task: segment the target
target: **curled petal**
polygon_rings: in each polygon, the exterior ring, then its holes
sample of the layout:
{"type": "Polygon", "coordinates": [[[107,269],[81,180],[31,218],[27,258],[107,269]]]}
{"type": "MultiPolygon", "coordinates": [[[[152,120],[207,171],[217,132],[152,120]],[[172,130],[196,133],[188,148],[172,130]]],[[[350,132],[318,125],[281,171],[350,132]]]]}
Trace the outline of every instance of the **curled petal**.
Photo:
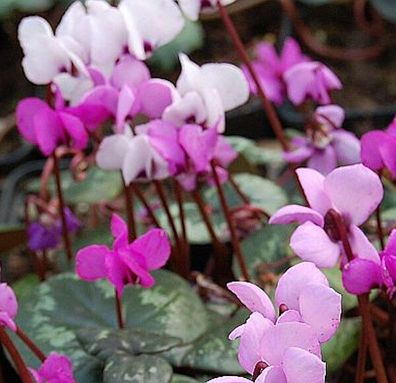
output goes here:
{"type": "Polygon", "coordinates": [[[228,289],[234,293],[238,298],[250,311],[254,312],[258,312],[268,319],[274,322],[276,317],[274,308],[272,303],[270,299],[266,293],[261,289],[257,286],[251,283],[247,282],[232,282],[227,284],[228,289]]]}
{"type": "Polygon", "coordinates": [[[293,310],[289,309],[282,313],[277,320],[276,324],[290,322],[304,322],[300,314],[297,310],[293,310]]]}
{"type": "Polygon", "coordinates": [[[312,262],[319,267],[330,268],[335,266],[340,255],[340,248],[338,243],[333,242],[322,228],[310,222],[306,222],[298,227],[291,236],[290,246],[299,257],[305,261],[312,262]]]}
{"type": "Polygon", "coordinates": [[[378,264],[380,264],[380,258],[377,251],[373,245],[366,236],[361,229],[354,225],[351,225],[349,229],[349,240],[354,256],[361,259],[366,259],[378,264]]]}
{"type": "Polygon", "coordinates": [[[288,383],[282,367],[268,366],[270,367],[265,368],[264,370],[255,381],[257,383],[288,383]]]}
{"type": "Polygon", "coordinates": [[[107,277],[106,261],[106,257],[111,253],[108,247],[103,245],[92,245],[79,250],[76,256],[76,272],[78,276],[82,279],[89,281],[93,281],[107,277]]]}
{"type": "Polygon", "coordinates": [[[311,222],[319,226],[323,226],[324,222],[323,216],[314,210],[303,206],[297,205],[288,205],[278,210],[274,215],[272,215],[269,221],[270,224],[288,224],[296,222],[297,223],[302,224],[306,222],[311,222]]]}

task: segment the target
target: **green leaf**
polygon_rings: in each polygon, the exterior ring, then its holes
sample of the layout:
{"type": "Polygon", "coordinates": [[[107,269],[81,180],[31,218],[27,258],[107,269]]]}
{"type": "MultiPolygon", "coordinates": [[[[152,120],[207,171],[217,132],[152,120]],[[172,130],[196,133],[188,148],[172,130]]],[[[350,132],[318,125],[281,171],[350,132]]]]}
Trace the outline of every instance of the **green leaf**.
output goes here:
{"type": "Polygon", "coordinates": [[[199,383],[198,381],[194,379],[187,376],[182,375],[174,374],[172,378],[171,383],[199,383]]]}
{"type": "Polygon", "coordinates": [[[170,383],[172,378],[173,371],[171,366],[163,359],[155,356],[147,355],[141,355],[136,357],[124,356],[115,356],[109,360],[106,364],[103,375],[103,383],[170,383]]]}
{"type": "Polygon", "coordinates": [[[327,371],[330,376],[342,367],[345,363],[353,354],[358,347],[359,340],[360,326],[361,322],[360,318],[346,318],[348,319],[343,319],[334,337],[322,346],[323,359],[327,364],[327,371]]]}
{"type": "Polygon", "coordinates": [[[339,268],[335,268],[331,269],[321,269],[328,279],[331,287],[340,294],[342,295],[342,299],[343,309],[344,312],[349,310],[357,306],[357,300],[356,296],[348,293],[345,289],[342,282],[342,274],[339,268]]]}
{"type": "MultiPolygon", "coordinates": [[[[116,171],[106,171],[97,167],[93,167],[88,170],[86,178],[81,183],[74,180],[70,171],[61,171],[61,181],[65,202],[68,204],[75,204],[80,203],[93,204],[105,201],[109,201],[117,197],[122,191],[122,181],[120,173],[116,171]]],[[[32,192],[38,192],[40,185],[39,180],[34,180],[29,183],[27,189],[32,192]]],[[[53,177],[49,183],[49,188],[52,194],[56,194],[56,188],[55,183],[53,177]]]]}
{"type": "Polygon", "coordinates": [[[12,287],[17,297],[18,301],[20,301],[29,297],[35,289],[39,286],[40,282],[40,281],[36,274],[29,274],[24,277],[18,280],[17,282],[13,283],[12,287]]]}
{"type": "MultiPolygon", "coordinates": [[[[94,378],[89,380],[90,375],[95,376],[95,371],[100,371],[101,364],[98,358],[88,355],[76,338],[76,333],[85,328],[116,328],[114,289],[107,281],[101,281],[90,283],[78,279],[74,274],[64,273],[50,279],[46,282],[41,284],[28,298],[20,300],[20,310],[18,314],[18,323],[46,353],[56,350],[70,356],[74,363],[79,382],[95,382],[94,378]]],[[[186,281],[171,272],[160,270],[153,273],[156,280],[155,286],[150,289],[144,289],[137,286],[126,288],[123,298],[124,315],[127,328],[162,334],[180,339],[183,343],[190,343],[206,332],[209,326],[208,314],[202,302],[186,281]]],[[[19,343],[22,352],[28,364],[33,367],[37,366],[37,361],[25,347],[19,343]]]]}
{"type": "Polygon", "coordinates": [[[371,0],[372,5],[373,5],[380,14],[383,17],[387,20],[396,23],[396,8],[394,0],[371,0]]]}
{"type": "Polygon", "coordinates": [[[178,65],[179,61],[178,54],[182,52],[188,54],[202,47],[204,43],[204,31],[200,23],[186,20],[184,28],[178,36],[173,41],[157,50],[149,61],[150,65],[159,67],[162,70],[166,72],[171,72],[178,65]]]}
{"type": "MultiPolygon", "coordinates": [[[[263,228],[255,232],[242,241],[241,245],[247,266],[249,274],[256,282],[259,278],[258,271],[259,266],[268,263],[273,263],[287,256],[289,252],[289,238],[292,231],[292,227],[287,225],[265,225],[263,228]]],[[[237,278],[243,277],[242,276],[238,261],[233,263],[233,270],[237,278]]],[[[285,269],[280,268],[277,270],[273,270],[279,272],[285,269]]]]}
{"type": "MultiPolygon", "coordinates": [[[[281,207],[287,204],[287,197],[284,191],[272,181],[259,176],[246,173],[242,173],[234,176],[234,179],[242,191],[249,199],[252,204],[263,209],[270,214],[274,213],[281,207]]],[[[241,199],[230,183],[226,183],[223,187],[226,195],[227,201],[230,207],[240,206],[242,204],[241,199]]],[[[216,188],[208,188],[205,194],[206,199],[213,207],[215,211],[222,211],[219,201],[218,194],[216,188]]]]}
{"type": "Polygon", "coordinates": [[[235,375],[244,373],[237,359],[237,342],[231,342],[228,338],[229,333],[237,327],[245,322],[249,314],[246,309],[241,309],[230,319],[213,328],[194,343],[192,350],[184,357],[182,364],[185,367],[207,371],[212,371],[221,374],[235,375]]]}
{"type": "Polygon", "coordinates": [[[157,333],[151,333],[146,331],[134,329],[128,329],[120,330],[95,328],[93,329],[86,329],[80,330],[76,333],[78,341],[82,344],[84,349],[91,355],[97,357],[102,360],[106,360],[113,355],[119,353],[132,355],[143,354],[149,354],[162,352],[181,344],[181,341],[177,338],[157,333]]]}

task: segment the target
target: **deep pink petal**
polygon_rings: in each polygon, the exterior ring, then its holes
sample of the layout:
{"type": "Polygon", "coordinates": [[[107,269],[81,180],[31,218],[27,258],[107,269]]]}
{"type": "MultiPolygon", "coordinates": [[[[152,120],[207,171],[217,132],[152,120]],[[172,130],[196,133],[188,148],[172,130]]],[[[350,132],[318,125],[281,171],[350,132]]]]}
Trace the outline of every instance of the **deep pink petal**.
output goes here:
{"type": "Polygon", "coordinates": [[[128,233],[128,226],[124,219],[122,217],[115,213],[113,213],[111,219],[111,232],[114,238],[117,238],[124,235],[128,233]]]}
{"type": "Polygon", "coordinates": [[[106,257],[111,253],[108,247],[104,245],[92,245],[87,247],[86,247],[79,250],[76,255],[76,272],[78,276],[82,279],[89,281],[93,281],[107,277],[106,261],[106,257]]]}
{"type": "Polygon", "coordinates": [[[389,253],[385,251],[382,254],[384,263],[387,271],[388,271],[389,274],[393,281],[396,281],[396,255],[393,253],[389,253]]]}
{"type": "Polygon", "coordinates": [[[396,137],[389,137],[392,138],[383,143],[384,144],[380,146],[380,153],[382,157],[384,163],[387,169],[391,172],[393,179],[395,179],[396,177],[396,158],[395,154],[396,150],[396,137]]]}
{"type": "Polygon", "coordinates": [[[282,73],[295,65],[302,62],[308,61],[308,58],[302,54],[301,48],[298,42],[292,37],[288,37],[285,42],[282,48],[282,51],[280,59],[281,63],[281,67],[282,73]]]}
{"type": "Polygon", "coordinates": [[[393,229],[390,234],[388,238],[385,250],[386,251],[392,254],[396,255],[396,229],[393,229]]]}
{"type": "Polygon", "coordinates": [[[290,246],[299,257],[305,261],[313,262],[315,264],[319,267],[329,268],[335,266],[340,255],[340,248],[338,243],[333,242],[322,228],[310,222],[306,222],[295,230],[290,239],[290,246]]]}
{"type": "Polygon", "coordinates": [[[380,149],[381,145],[389,139],[389,135],[383,131],[375,130],[367,133],[362,136],[361,141],[361,159],[363,164],[369,168],[373,170],[379,170],[383,168],[384,164],[383,159],[380,153],[380,149]]]}
{"type": "Polygon", "coordinates": [[[134,251],[142,255],[145,259],[147,268],[150,270],[158,269],[164,266],[168,260],[170,256],[171,251],[171,247],[168,235],[164,230],[160,229],[153,229],[141,236],[133,242],[130,248],[134,251]]]}
{"type": "Polygon", "coordinates": [[[251,283],[247,282],[232,282],[227,284],[227,288],[236,295],[243,305],[244,304],[251,312],[258,312],[268,319],[274,322],[276,317],[275,311],[272,303],[270,299],[266,293],[261,289],[257,286],[251,283]]]}
{"type": "Polygon", "coordinates": [[[132,283],[131,273],[129,268],[118,251],[113,251],[110,255],[106,257],[106,267],[108,272],[107,276],[109,281],[115,288],[117,292],[118,297],[121,298],[123,294],[124,288],[130,281],[132,283]]]}
{"type": "Polygon", "coordinates": [[[353,294],[358,295],[370,292],[374,288],[381,286],[383,282],[383,276],[381,266],[369,260],[357,258],[346,264],[342,272],[342,280],[345,288],[349,293],[353,294]]]}
{"type": "Polygon", "coordinates": [[[130,248],[128,249],[121,249],[119,255],[123,262],[128,268],[127,276],[123,278],[124,284],[139,284],[145,288],[149,288],[154,285],[155,281],[149,271],[146,259],[142,254],[136,252],[130,248]]]}
{"type": "Polygon", "coordinates": [[[287,378],[287,383],[325,383],[326,371],[326,364],[317,356],[306,350],[296,347],[292,347],[285,351],[283,362],[283,370],[287,378]]]}
{"type": "Polygon", "coordinates": [[[324,176],[317,171],[312,169],[306,168],[298,168],[296,172],[305,194],[311,208],[315,210],[324,216],[327,212],[332,206],[330,198],[326,194],[324,186],[325,180],[324,176]]]}
{"type": "Polygon", "coordinates": [[[18,103],[16,110],[16,121],[18,129],[20,133],[25,139],[33,144],[37,144],[37,139],[35,131],[34,122],[34,117],[40,110],[48,107],[46,103],[41,100],[37,98],[26,98],[18,103]]]}
{"type": "Polygon", "coordinates": [[[71,139],[71,147],[78,150],[82,150],[86,148],[88,144],[89,136],[83,125],[82,121],[78,118],[70,114],[61,112],[60,111],[59,116],[63,124],[65,130],[71,139]]]}
{"type": "Polygon", "coordinates": [[[342,307],[341,302],[341,295],[336,292],[331,288],[322,284],[312,283],[305,286],[302,290],[299,299],[300,311],[303,321],[311,326],[316,332],[319,342],[324,343],[333,337],[340,323],[342,307]]]}
{"type": "Polygon", "coordinates": [[[383,196],[383,187],[378,175],[368,168],[361,164],[342,167],[336,169],[327,176],[324,185],[325,190],[332,202],[335,208],[348,220],[352,223],[358,226],[365,222],[374,211],[382,200],[383,196]]]}
{"type": "Polygon", "coordinates": [[[76,382],[73,376],[73,367],[71,362],[69,358],[56,352],[52,352],[47,358],[40,368],[37,372],[40,377],[44,379],[45,382],[52,383],[58,382],[67,383],[76,383],[76,382]]]}
{"type": "Polygon", "coordinates": [[[306,222],[311,222],[319,226],[323,226],[324,222],[323,216],[314,210],[303,206],[297,205],[288,205],[278,210],[274,215],[272,215],[269,221],[270,224],[288,224],[296,222],[297,223],[302,224],[306,222]]]}
{"type": "Polygon", "coordinates": [[[284,303],[288,309],[300,311],[299,301],[301,293],[306,286],[312,283],[328,286],[328,282],[325,276],[313,263],[307,262],[303,262],[292,267],[285,272],[280,279],[275,294],[275,300],[277,308],[284,303]]]}

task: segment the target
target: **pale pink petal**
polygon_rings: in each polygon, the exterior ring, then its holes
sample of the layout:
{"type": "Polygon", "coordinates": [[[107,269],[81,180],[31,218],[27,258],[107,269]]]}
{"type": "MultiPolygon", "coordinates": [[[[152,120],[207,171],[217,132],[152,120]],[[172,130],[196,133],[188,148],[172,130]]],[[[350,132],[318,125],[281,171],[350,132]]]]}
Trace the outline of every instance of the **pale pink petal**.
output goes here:
{"type": "Polygon", "coordinates": [[[290,309],[288,309],[288,310],[281,314],[278,319],[277,318],[276,324],[290,322],[304,322],[299,311],[290,309]]]}
{"type": "Polygon", "coordinates": [[[136,96],[132,89],[125,85],[121,90],[119,94],[119,98],[116,116],[116,133],[122,133],[127,117],[129,117],[131,113],[132,108],[136,100],[136,96]]]}
{"type": "Polygon", "coordinates": [[[311,208],[315,210],[324,216],[327,212],[332,206],[331,201],[327,195],[324,187],[325,177],[317,171],[312,169],[306,168],[298,168],[296,172],[305,194],[311,208]]]}
{"type": "Polygon", "coordinates": [[[227,288],[236,295],[243,305],[245,305],[250,311],[254,312],[258,312],[268,319],[274,322],[276,317],[275,311],[272,303],[270,299],[266,293],[261,289],[257,286],[251,283],[247,282],[232,282],[227,284],[227,288]]]}
{"type": "MultiPolygon", "coordinates": [[[[285,354],[290,347],[297,347],[310,352],[318,357],[321,357],[320,345],[313,329],[308,325],[304,323],[295,322],[279,323],[265,331],[259,339],[260,350],[261,356],[260,360],[264,361],[271,365],[279,366],[283,361],[285,354]]],[[[245,335],[246,331],[245,332],[241,339],[242,340],[245,335]]]]}
{"type": "Polygon", "coordinates": [[[285,272],[280,279],[275,294],[275,300],[277,308],[284,303],[288,309],[300,311],[299,299],[302,291],[308,284],[313,283],[319,284],[324,286],[328,286],[328,282],[325,276],[313,263],[307,262],[303,262],[292,267],[285,272]]]}
{"type": "Polygon", "coordinates": [[[321,106],[315,109],[315,116],[318,122],[326,125],[330,124],[332,128],[341,128],[342,125],[345,119],[345,112],[343,108],[337,105],[328,105],[324,106],[321,106]]]}
{"type": "Polygon", "coordinates": [[[342,307],[341,302],[341,295],[336,292],[331,288],[322,284],[310,283],[303,288],[299,297],[300,311],[303,321],[311,326],[316,332],[319,342],[324,343],[331,339],[334,335],[340,323],[342,307]]]}
{"type": "Polygon", "coordinates": [[[298,205],[288,205],[278,210],[274,215],[272,215],[269,221],[270,224],[288,224],[296,222],[297,223],[302,224],[306,222],[311,222],[317,225],[322,227],[324,223],[324,219],[322,215],[310,208],[298,205]]]}
{"type": "Polygon", "coordinates": [[[312,262],[319,267],[328,268],[334,267],[336,264],[340,255],[340,247],[338,243],[333,242],[322,228],[310,222],[306,222],[298,227],[291,236],[290,242],[290,246],[295,253],[298,256],[305,261],[312,262]]]}
{"type": "Polygon", "coordinates": [[[228,339],[230,340],[234,340],[242,336],[243,333],[245,329],[245,324],[242,324],[236,328],[229,334],[228,339]]]}
{"type": "Polygon", "coordinates": [[[76,259],[76,272],[78,276],[82,279],[89,281],[93,281],[107,277],[106,261],[106,257],[111,254],[109,248],[104,245],[93,245],[81,249],[77,252],[76,259]]]}
{"type": "Polygon", "coordinates": [[[281,367],[270,366],[265,369],[264,370],[255,381],[257,383],[288,383],[282,367],[281,367]]]}
{"type": "Polygon", "coordinates": [[[369,260],[357,258],[346,264],[342,271],[342,280],[345,288],[349,293],[357,295],[364,294],[370,292],[372,288],[380,287],[384,281],[381,266],[369,260]]]}
{"type": "Polygon", "coordinates": [[[14,318],[16,317],[18,309],[18,303],[14,292],[10,286],[5,283],[0,283],[0,324],[9,328],[13,331],[16,331],[16,326],[14,322],[14,318]]]}
{"type": "Polygon", "coordinates": [[[360,162],[360,155],[361,149],[360,140],[353,133],[340,129],[338,129],[332,133],[332,146],[334,147],[339,165],[349,165],[356,164],[360,162]]]}
{"type": "Polygon", "coordinates": [[[129,147],[129,140],[127,136],[123,134],[116,134],[111,136],[105,137],[102,142],[96,155],[96,161],[98,166],[103,169],[108,170],[121,170],[129,147]]]}
{"type": "Polygon", "coordinates": [[[126,84],[130,89],[135,89],[142,84],[150,79],[150,73],[148,68],[145,63],[135,58],[130,55],[123,55],[117,64],[114,69],[110,80],[112,85],[118,89],[122,89],[126,84]]]}
{"type": "Polygon", "coordinates": [[[317,149],[308,161],[307,165],[308,167],[316,170],[324,175],[328,174],[337,167],[337,161],[336,154],[334,149],[330,144],[326,148],[321,150],[317,149]]]}
{"type": "Polygon", "coordinates": [[[287,161],[293,163],[300,163],[306,160],[310,157],[311,157],[314,152],[314,148],[308,144],[308,141],[306,145],[305,145],[288,152],[283,152],[283,158],[287,161]]]}
{"type": "Polygon", "coordinates": [[[358,258],[365,259],[369,260],[375,263],[380,264],[380,258],[377,251],[373,245],[366,236],[361,229],[354,225],[351,225],[349,229],[349,233],[348,237],[352,250],[354,256],[358,258]]]}
{"type": "Polygon", "coordinates": [[[355,225],[360,225],[365,222],[374,211],[382,200],[383,196],[383,187],[378,175],[368,168],[361,164],[357,164],[338,168],[329,174],[326,178],[324,185],[325,190],[332,202],[334,206],[339,212],[343,214],[345,218],[355,225]]]}
{"type": "Polygon", "coordinates": [[[292,37],[288,37],[285,41],[284,45],[283,45],[280,59],[281,69],[283,73],[285,71],[297,64],[308,60],[308,58],[302,54],[301,48],[298,42],[292,37]]]}
{"type": "Polygon", "coordinates": [[[279,68],[280,66],[280,59],[273,43],[265,42],[261,42],[256,45],[255,49],[257,58],[265,67],[267,69],[275,70],[279,68]]]}
{"type": "Polygon", "coordinates": [[[283,370],[287,378],[287,383],[325,383],[326,371],[326,364],[317,356],[306,350],[296,347],[292,347],[285,351],[283,362],[283,370]]]}
{"type": "Polygon", "coordinates": [[[149,270],[153,270],[158,269],[164,266],[167,262],[170,256],[171,251],[171,247],[168,235],[164,230],[160,229],[153,229],[151,230],[134,241],[130,248],[135,252],[139,253],[144,257],[146,261],[146,265],[149,270]]]}
{"type": "Polygon", "coordinates": [[[225,376],[223,377],[215,378],[208,381],[206,382],[209,383],[251,383],[251,380],[249,380],[245,378],[234,376],[225,376]]]}

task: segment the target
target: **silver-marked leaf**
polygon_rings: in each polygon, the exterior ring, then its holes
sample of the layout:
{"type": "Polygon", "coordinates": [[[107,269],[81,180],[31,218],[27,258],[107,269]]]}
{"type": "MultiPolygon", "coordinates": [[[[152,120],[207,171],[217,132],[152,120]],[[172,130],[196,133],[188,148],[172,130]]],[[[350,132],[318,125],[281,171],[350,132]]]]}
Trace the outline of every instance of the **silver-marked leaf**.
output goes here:
{"type": "Polygon", "coordinates": [[[133,357],[129,356],[119,356],[117,355],[107,361],[103,374],[103,383],[170,383],[172,378],[173,371],[171,366],[164,359],[150,355],[142,355],[133,357]]]}
{"type": "Polygon", "coordinates": [[[198,381],[190,377],[182,375],[174,374],[172,378],[171,383],[199,383],[198,381]]]}

